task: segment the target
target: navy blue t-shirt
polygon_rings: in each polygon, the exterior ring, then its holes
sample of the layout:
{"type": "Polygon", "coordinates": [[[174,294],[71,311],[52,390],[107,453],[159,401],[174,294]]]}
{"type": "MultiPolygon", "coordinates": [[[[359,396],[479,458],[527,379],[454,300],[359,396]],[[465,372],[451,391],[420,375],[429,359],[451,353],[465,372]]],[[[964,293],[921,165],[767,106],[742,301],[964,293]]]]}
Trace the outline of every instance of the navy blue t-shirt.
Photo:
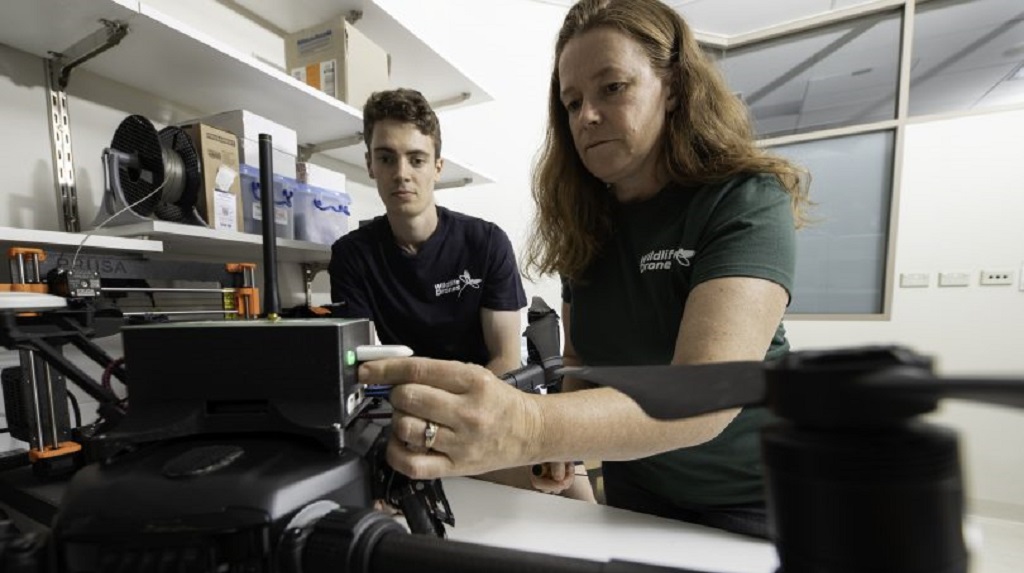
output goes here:
{"type": "Polygon", "coordinates": [[[343,317],[372,319],[381,342],[387,344],[403,344],[411,347],[416,355],[486,365],[490,357],[484,341],[480,316],[481,307],[502,312],[518,310],[526,306],[526,299],[511,243],[505,233],[495,224],[437,206],[438,227],[414,255],[398,248],[386,216],[378,217],[368,224],[343,236],[333,246],[329,269],[332,301],[347,303],[339,312],[343,317]]]}

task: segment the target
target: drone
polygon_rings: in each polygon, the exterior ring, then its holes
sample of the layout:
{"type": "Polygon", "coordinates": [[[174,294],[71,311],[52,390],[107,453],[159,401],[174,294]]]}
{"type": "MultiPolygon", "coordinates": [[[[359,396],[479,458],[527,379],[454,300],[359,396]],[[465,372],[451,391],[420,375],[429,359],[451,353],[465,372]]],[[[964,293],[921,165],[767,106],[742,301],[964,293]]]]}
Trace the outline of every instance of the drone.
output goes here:
{"type": "MultiPolygon", "coordinates": [[[[454,571],[671,571],[663,567],[619,561],[603,563],[444,540],[436,526],[454,519],[439,484],[411,480],[384,468],[382,441],[387,433],[364,416],[373,403],[358,380],[359,347],[370,343],[370,321],[338,319],[274,320],[215,324],[149,325],[123,329],[130,402],[109,404],[107,414],[118,422],[86,432],[85,452],[93,461],[71,477],[48,536],[17,531],[0,518],[0,571],[88,573],[99,571],[387,572],[420,569],[454,571]],[[381,494],[402,507],[415,535],[372,504],[381,494]],[[248,348],[260,348],[242,370],[223,356],[248,348]],[[181,349],[171,361],[159,350],[181,349]]],[[[1024,408],[1024,380],[937,377],[930,359],[903,347],[887,346],[792,352],[776,362],[745,361],[695,365],[564,368],[560,356],[556,313],[542,305],[531,308],[530,364],[506,377],[508,383],[528,392],[555,391],[563,374],[620,389],[656,419],[679,419],[734,407],[765,406],[778,418],[761,432],[768,512],[782,573],[967,572],[968,556],[963,537],[964,493],[956,434],[919,419],[948,397],[1024,408]]],[[[23,350],[48,331],[52,342],[79,344],[72,331],[88,334],[89,309],[37,308],[35,317],[0,307],[0,345],[23,350]]],[[[269,138],[261,137],[261,172],[271,174],[262,159],[270,156],[269,138]]],[[[276,292],[264,297],[273,312],[276,292]]],[[[273,225],[266,224],[263,235],[273,237],[273,225]]]]}

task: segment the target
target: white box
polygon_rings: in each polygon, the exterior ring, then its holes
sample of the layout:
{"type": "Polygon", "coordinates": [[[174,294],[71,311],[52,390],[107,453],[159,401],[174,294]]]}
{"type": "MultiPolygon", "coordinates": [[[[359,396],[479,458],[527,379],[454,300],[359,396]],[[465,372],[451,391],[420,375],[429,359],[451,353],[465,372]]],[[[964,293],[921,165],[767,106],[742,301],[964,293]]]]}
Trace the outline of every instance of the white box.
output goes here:
{"type": "Polygon", "coordinates": [[[308,162],[301,162],[297,164],[297,180],[308,185],[335,191],[346,192],[346,175],[342,173],[308,162]]]}
{"type": "Polygon", "coordinates": [[[246,110],[234,110],[202,118],[198,121],[234,133],[239,141],[239,149],[240,163],[259,168],[259,134],[264,133],[271,135],[274,151],[273,158],[275,174],[296,179],[296,158],[298,151],[297,134],[295,130],[246,110]]]}

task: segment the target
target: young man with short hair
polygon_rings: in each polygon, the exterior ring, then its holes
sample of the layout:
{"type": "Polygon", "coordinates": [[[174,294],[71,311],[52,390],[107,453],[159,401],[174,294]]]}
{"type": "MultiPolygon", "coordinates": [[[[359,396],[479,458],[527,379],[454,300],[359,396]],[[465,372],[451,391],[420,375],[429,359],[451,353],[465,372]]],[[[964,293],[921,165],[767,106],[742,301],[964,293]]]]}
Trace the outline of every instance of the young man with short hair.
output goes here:
{"type": "Polygon", "coordinates": [[[335,242],[329,268],[332,301],[346,303],[340,313],[344,317],[372,319],[381,343],[408,345],[416,355],[481,364],[499,376],[520,366],[521,309],[527,304],[513,249],[506,233],[492,223],[435,205],[434,189],[442,170],[440,125],[434,112],[419,91],[398,89],[371,94],[364,108],[364,138],[367,144],[366,164],[387,212],[335,242]]]}
{"type": "MultiPolygon", "coordinates": [[[[345,304],[339,314],[344,317],[373,319],[381,343],[408,345],[416,355],[480,364],[499,376],[521,366],[521,323],[519,310],[527,304],[513,249],[507,235],[495,224],[435,205],[434,189],[442,170],[440,126],[436,115],[419,91],[399,89],[371,94],[364,108],[364,134],[367,166],[387,213],[342,237],[333,246],[329,269],[332,302],[345,304]]],[[[507,468],[476,477],[532,490],[527,468],[507,468]]],[[[593,501],[588,481],[580,480],[562,495],[593,501]]]]}

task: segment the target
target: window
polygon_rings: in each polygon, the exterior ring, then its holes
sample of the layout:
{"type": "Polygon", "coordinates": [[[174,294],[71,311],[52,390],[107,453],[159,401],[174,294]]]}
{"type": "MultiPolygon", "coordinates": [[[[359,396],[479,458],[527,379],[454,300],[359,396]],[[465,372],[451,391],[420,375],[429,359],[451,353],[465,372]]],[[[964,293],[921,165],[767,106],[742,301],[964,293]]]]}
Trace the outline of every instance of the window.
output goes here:
{"type": "MultiPolygon", "coordinates": [[[[1024,2],[1020,0],[923,0],[898,2],[835,0],[832,15],[817,12],[820,5],[805,4],[803,13],[778,12],[766,3],[753,3],[733,27],[707,28],[709,47],[732,89],[749,107],[757,134],[764,146],[807,167],[812,176],[811,191],[817,223],[798,233],[797,276],[789,315],[822,314],[850,317],[885,317],[889,311],[889,232],[894,184],[902,175],[895,170],[896,145],[910,117],[961,112],[1004,106],[1024,109],[1024,2]],[[913,14],[909,61],[902,61],[904,17],[913,14]],[[768,19],[761,10],[771,10],[776,19],[768,19]]],[[[699,17],[704,3],[682,1],[678,7],[684,14],[699,17]]]]}
{"type": "Polygon", "coordinates": [[[943,0],[935,0],[917,5],[915,20],[909,110],[912,116],[1024,103],[1024,3],[1019,0],[975,0],[970,2],[943,0]]]}
{"type": "Polygon", "coordinates": [[[901,13],[891,11],[863,17],[792,36],[786,36],[735,49],[728,49],[719,64],[734,92],[739,92],[753,114],[759,137],[770,137],[873,122],[895,118],[901,30],[901,13]]]}
{"type": "Polygon", "coordinates": [[[878,314],[884,311],[885,277],[893,169],[894,132],[890,130],[773,147],[771,151],[796,162],[811,171],[811,199],[818,205],[812,210],[813,224],[797,231],[797,270],[789,313],[836,314],[878,314]]]}

